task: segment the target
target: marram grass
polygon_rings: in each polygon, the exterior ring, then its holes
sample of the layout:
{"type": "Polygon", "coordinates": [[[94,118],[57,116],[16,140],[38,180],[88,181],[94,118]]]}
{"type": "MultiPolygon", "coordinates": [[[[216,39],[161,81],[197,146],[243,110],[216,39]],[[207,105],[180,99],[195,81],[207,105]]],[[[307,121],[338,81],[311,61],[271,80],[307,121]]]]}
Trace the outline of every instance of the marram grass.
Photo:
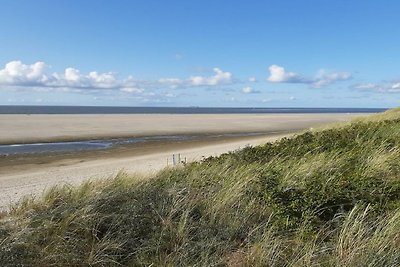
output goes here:
{"type": "Polygon", "coordinates": [[[251,147],[173,169],[165,169],[150,179],[130,176],[122,173],[112,179],[89,181],[78,187],[55,187],[38,199],[27,198],[0,215],[0,266],[373,266],[400,266],[400,110],[392,110],[385,113],[328,128],[309,131],[289,139],[256,147],[251,147]]]}

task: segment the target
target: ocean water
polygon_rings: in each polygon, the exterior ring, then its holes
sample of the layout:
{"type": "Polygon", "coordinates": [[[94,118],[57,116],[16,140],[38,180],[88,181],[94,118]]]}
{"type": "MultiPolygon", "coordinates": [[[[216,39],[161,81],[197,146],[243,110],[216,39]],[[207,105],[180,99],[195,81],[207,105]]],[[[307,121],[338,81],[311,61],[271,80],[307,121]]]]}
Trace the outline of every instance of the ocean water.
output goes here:
{"type": "Polygon", "coordinates": [[[371,113],[382,112],[386,110],[382,108],[217,108],[195,107],[113,107],[91,106],[14,106],[0,105],[0,114],[258,114],[279,113],[283,114],[292,113],[371,113]]]}

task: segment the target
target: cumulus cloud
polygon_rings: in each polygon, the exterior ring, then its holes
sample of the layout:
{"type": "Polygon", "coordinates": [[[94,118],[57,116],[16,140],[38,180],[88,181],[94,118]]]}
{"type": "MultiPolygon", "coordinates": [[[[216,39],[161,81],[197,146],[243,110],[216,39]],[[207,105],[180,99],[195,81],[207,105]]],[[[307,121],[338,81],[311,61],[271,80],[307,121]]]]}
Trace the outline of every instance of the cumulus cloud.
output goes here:
{"type": "Polygon", "coordinates": [[[19,61],[12,61],[7,63],[4,68],[0,70],[0,84],[7,85],[12,85],[16,84],[21,85],[39,85],[44,83],[49,80],[48,76],[45,74],[45,70],[46,66],[44,62],[37,62],[31,65],[26,65],[19,61]]]}
{"type": "Polygon", "coordinates": [[[387,93],[400,93],[400,81],[393,81],[395,82],[379,83],[362,83],[353,85],[352,88],[362,90],[373,90],[378,92],[387,93]]]}
{"type": "Polygon", "coordinates": [[[113,73],[100,73],[93,71],[88,74],[81,74],[79,70],[74,68],[67,68],[62,74],[54,73],[51,78],[50,82],[44,84],[45,86],[62,87],[80,88],[95,89],[113,89],[128,87],[127,80],[119,80],[115,77],[113,73]]]}
{"type": "Polygon", "coordinates": [[[278,82],[295,83],[304,82],[304,78],[299,75],[299,74],[292,72],[287,72],[283,67],[276,65],[271,65],[269,68],[270,76],[268,77],[268,81],[273,82],[278,82]]]}
{"type": "Polygon", "coordinates": [[[400,91],[400,82],[396,83],[395,83],[391,85],[391,89],[393,90],[397,90],[400,91]]]}
{"type": "Polygon", "coordinates": [[[352,74],[349,72],[335,72],[329,73],[322,69],[314,78],[308,78],[304,76],[294,72],[290,72],[285,70],[285,68],[277,65],[270,65],[269,70],[270,76],[266,79],[271,82],[278,83],[295,83],[310,84],[312,87],[317,88],[323,87],[338,81],[343,81],[348,80],[352,78],[352,74]]]}
{"type": "Polygon", "coordinates": [[[260,93],[260,91],[256,90],[249,86],[242,88],[241,92],[245,94],[253,94],[260,93]]]}
{"type": "Polygon", "coordinates": [[[119,89],[134,92],[131,89],[133,84],[131,79],[119,80],[111,72],[107,73],[100,73],[93,71],[87,74],[83,74],[77,69],[71,67],[67,68],[61,73],[50,73],[48,70],[48,66],[43,62],[37,62],[33,64],[25,64],[20,61],[12,61],[7,63],[4,68],[0,70],[0,85],[4,85],[22,87],[31,87],[35,90],[44,91],[56,88],[71,89],[119,89]]]}
{"type": "Polygon", "coordinates": [[[193,86],[210,86],[222,84],[226,83],[230,83],[232,80],[232,74],[229,72],[222,71],[222,70],[218,68],[214,68],[213,70],[215,74],[216,75],[210,76],[191,76],[188,81],[189,84],[193,86]]]}
{"type": "Polygon", "coordinates": [[[337,81],[344,81],[348,80],[352,78],[352,74],[349,72],[341,72],[327,73],[326,71],[322,70],[321,70],[318,76],[314,79],[312,83],[313,87],[319,88],[324,86],[328,85],[337,81]]]}
{"type": "Polygon", "coordinates": [[[159,79],[159,84],[166,85],[172,88],[184,87],[186,88],[190,87],[211,86],[215,86],[232,83],[232,73],[224,71],[219,68],[213,68],[214,75],[210,76],[192,76],[187,79],[169,78],[165,78],[159,79]]]}
{"type": "Polygon", "coordinates": [[[37,92],[47,92],[56,91],[60,92],[89,93],[97,93],[110,94],[116,92],[120,92],[124,97],[156,100],[154,99],[171,98],[171,96],[161,92],[167,86],[171,88],[188,88],[205,86],[210,87],[215,87],[225,84],[229,84],[233,82],[232,73],[214,67],[212,75],[206,76],[191,76],[185,79],[173,78],[165,78],[157,80],[138,80],[130,76],[124,79],[118,78],[117,74],[110,72],[101,73],[96,71],[92,71],[87,73],[83,73],[78,69],[73,67],[69,67],[59,72],[52,72],[50,66],[41,61],[31,64],[26,64],[20,61],[11,61],[2,68],[0,68],[0,85],[5,90],[10,90],[14,91],[21,90],[29,90],[37,92]]]}

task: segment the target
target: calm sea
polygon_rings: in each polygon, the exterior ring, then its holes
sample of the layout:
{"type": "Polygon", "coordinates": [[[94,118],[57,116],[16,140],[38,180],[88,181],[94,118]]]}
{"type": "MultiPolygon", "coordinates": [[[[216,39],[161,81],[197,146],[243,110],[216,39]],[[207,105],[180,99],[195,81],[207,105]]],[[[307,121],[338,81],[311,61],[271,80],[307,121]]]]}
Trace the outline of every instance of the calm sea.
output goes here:
{"type": "Polygon", "coordinates": [[[0,105],[0,114],[252,114],[275,113],[371,113],[382,112],[386,110],[382,108],[216,108],[194,107],[115,107],[93,106],[14,106],[0,105]]]}

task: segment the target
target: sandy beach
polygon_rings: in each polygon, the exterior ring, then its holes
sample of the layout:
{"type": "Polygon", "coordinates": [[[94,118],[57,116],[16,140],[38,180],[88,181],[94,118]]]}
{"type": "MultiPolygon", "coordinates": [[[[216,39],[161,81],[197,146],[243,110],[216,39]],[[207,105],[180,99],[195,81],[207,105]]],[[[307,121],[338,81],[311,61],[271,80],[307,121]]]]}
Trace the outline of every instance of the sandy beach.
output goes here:
{"type": "Polygon", "coordinates": [[[146,115],[138,114],[115,115],[0,115],[0,144],[15,143],[42,142],[63,141],[129,137],[180,134],[232,133],[251,133],[258,132],[262,133],[279,132],[290,130],[300,130],[328,123],[347,120],[360,114],[200,114],[196,115],[168,114],[150,114],[146,115]]]}
{"type": "Polygon", "coordinates": [[[103,151],[91,151],[71,153],[4,157],[0,158],[0,208],[4,208],[26,195],[40,193],[52,186],[64,184],[78,184],[87,179],[93,179],[113,176],[122,170],[129,173],[136,173],[140,175],[149,175],[167,166],[167,161],[171,162],[172,154],[178,153],[189,161],[199,160],[204,157],[220,155],[222,153],[242,148],[247,145],[256,145],[275,140],[280,138],[311,127],[317,127],[325,124],[349,120],[366,114],[246,114],[233,115],[222,114],[218,115],[0,115],[0,144],[79,140],[177,134],[246,133],[260,133],[256,136],[207,138],[188,141],[152,142],[140,145],[123,146],[103,151]]]}

